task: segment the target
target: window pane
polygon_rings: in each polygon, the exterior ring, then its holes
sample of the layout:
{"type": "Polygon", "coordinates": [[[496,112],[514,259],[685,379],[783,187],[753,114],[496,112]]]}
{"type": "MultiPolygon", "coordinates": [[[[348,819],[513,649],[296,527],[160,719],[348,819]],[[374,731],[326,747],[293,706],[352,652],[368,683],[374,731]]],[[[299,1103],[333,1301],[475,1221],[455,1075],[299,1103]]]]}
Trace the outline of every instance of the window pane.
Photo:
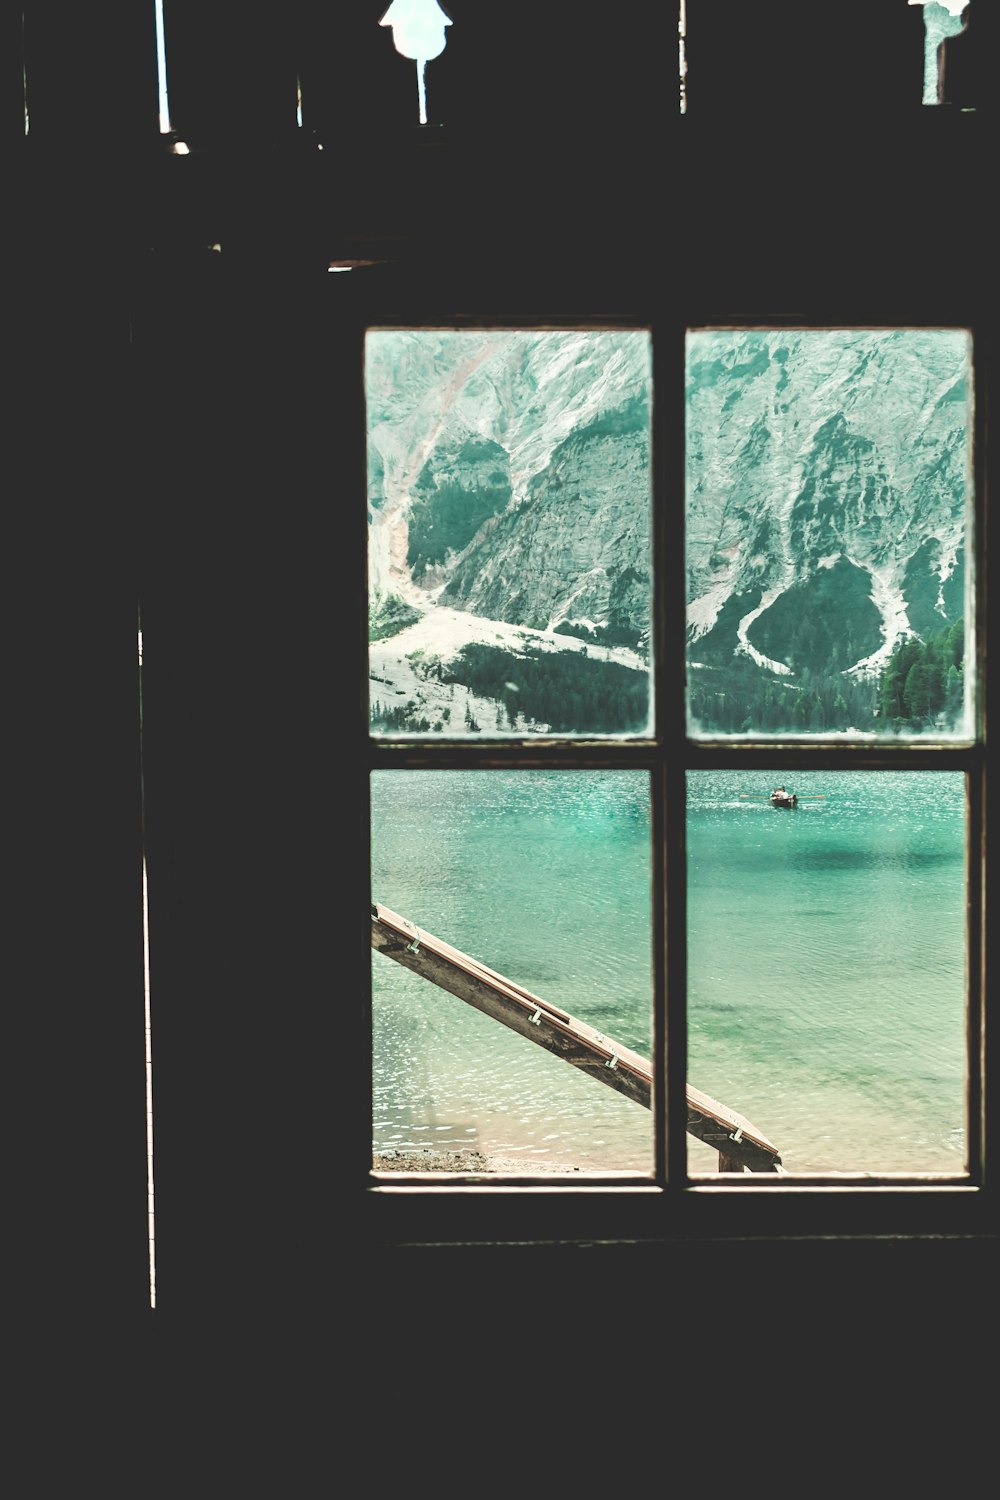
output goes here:
{"type": "MultiPolygon", "coordinates": [[[[924,59],[924,72],[922,102],[926,105],[938,105],[949,101],[946,61],[950,49],[945,44],[953,37],[960,36],[967,26],[967,0],[909,0],[910,4],[922,4],[925,30],[924,59]]],[[[958,99],[959,103],[968,103],[963,99],[958,99]]]]}
{"type": "Polygon", "coordinates": [[[634,1082],[645,1070],[647,1099],[652,1032],[650,790],[646,772],[529,770],[449,771],[377,771],[372,774],[372,898],[384,920],[373,920],[373,1149],[376,1168],[391,1170],[454,1168],[505,1171],[653,1171],[653,1115],[634,1082]],[[491,1003],[493,990],[477,991],[469,1004],[448,988],[483,966],[516,990],[511,1014],[520,1030],[477,1007],[476,998],[491,1003]],[[435,939],[458,951],[458,960],[426,977],[435,960],[435,939]],[[417,925],[418,951],[408,954],[398,919],[417,925]]]}
{"type": "Polygon", "coordinates": [[[647,734],[650,720],[650,339],[643,331],[378,330],[367,334],[370,720],[373,733],[386,736],[633,736],[647,734]]]}
{"type": "Polygon", "coordinates": [[[966,331],[947,329],[715,329],[690,332],[687,339],[686,463],[688,720],[692,735],[970,738],[973,700],[969,568],[971,485],[971,340],[966,331]]]}
{"type": "MultiPolygon", "coordinates": [[[[694,1081],[745,1114],[776,1144],[786,1172],[961,1173],[965,1171],[965,804],[963,776],[950,772],[816,772],[758,777],[714,771],[688,773],[689,1070],[694,1081]],[[800,799],[794,808],[772,807],[768,794],[782,783],[800,799]]],[[[696,1142],[689,1142],[692,1171],[714,1172],[718,1158],[696,1142]]]]}

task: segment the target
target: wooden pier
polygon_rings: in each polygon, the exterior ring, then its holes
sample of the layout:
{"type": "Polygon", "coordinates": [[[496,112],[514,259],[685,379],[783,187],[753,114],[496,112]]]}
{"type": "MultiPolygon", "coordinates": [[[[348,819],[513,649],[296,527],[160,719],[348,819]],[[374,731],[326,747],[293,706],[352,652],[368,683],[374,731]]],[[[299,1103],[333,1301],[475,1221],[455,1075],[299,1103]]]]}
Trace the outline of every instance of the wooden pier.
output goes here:
{"type": "MultiPolygon", "coordinates": [[[[441,940],[379,903],[371,904],[371,947],[417,973],[609,1087],[649,1109],[652,1102],[652,1068],[649,1060],[441,940]]],[[[687,1089],[687,1131],[719,1152],[719,1172],[781,1172],[781,1158],[776,1146],[746,1118],[689,1085],[687,1089]]]]}

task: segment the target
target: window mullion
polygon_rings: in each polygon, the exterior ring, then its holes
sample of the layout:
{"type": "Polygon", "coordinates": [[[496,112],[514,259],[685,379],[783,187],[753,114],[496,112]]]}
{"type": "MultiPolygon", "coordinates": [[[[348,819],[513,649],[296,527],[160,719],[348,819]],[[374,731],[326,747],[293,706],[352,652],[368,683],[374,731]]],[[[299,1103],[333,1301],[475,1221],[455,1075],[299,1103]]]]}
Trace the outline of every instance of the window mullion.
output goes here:
{"type": "Polygon", "coordinates": [[[685,488],[684,405],[685,373],[685,324],[676,314],[653,322],[653,468],[654,482],[653,567],[656,685],[656,732],[660,758],[654,786],[654,826],[656,837],[653,884],[658,907],[654,924],[657,958],[655,1076],[661,1083],[657,1103],[657,1160],[671,1188],[682,1188],[687,1172],[686,889],[685,826],[686,812],[685,657],[686,627],[684,548],[685,488]]]}
{"type": "Polygon", "coordinates": [[[967,831],[966,947],[968,956],[966,980],[967,1070],[968,1081],[966,1134],[968,1171],[973,1181],[981,1180],[986,1150],[985,1127],[986,1064],[984,1009],[986,990],[985,910],[986,810],[986,769],[984,760],[966,779],[967,831]]]}

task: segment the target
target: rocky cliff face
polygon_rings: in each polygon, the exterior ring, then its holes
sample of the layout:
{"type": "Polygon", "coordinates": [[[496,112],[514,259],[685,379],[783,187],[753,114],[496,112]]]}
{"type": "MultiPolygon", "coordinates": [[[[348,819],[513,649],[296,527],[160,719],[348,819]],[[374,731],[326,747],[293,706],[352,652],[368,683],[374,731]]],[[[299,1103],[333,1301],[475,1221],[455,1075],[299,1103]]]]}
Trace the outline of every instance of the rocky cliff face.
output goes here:
{"type": "Polygon", "coordinates": [[[611,423],[599,420],[577,430],[553,449],[543,470],[530,478],[520,503],[495,517],[456,563],[441,599],[473,613],[553,631],[568,621],[604,628],[615,623],[639,640],[649,632],[650,487],[648,405],[639,396],[632,407],[620,408],[611,423]]]}
{"type": "MultiPolygon", "coordinates": [[[[728,663],[794,690],[812,674],[836,673],[846,683],[874,683],[898,644],[963,619],[969,472],[969,347],[962,330],[714,330],[688,335],[686,417],[686,541],[688,652],[692,674],[728,663]]],[[[420,651],[426,654],[435,612],[448,622],[439,653],[446,658],[457,620],[465,621],[463,640],[497,639],[484,626],[518,626],[533,650],[588,647],[638,671],[647,663],[651,586],[651,342],[644,331],[394,331],[369,334],[366,361],[369,443],[370,595],[374,637],[421,618],[420,651]]],[[[380,682],[389,687],[392,677],[383,651],[380,682]]]]}
{"type": "Polygon", "coordinates": [[[963,332],[948,330],[725,331],[694,332],[688,339],[687,439],[689,656],[695,661],[724,647],[780,674],[796,671],[794,636],[817,608],[851,647],[841,654],[840,670],[876,676],[901,637],[932,632],[962,617],[968,470],[968,346],[963,332]]]}
{"type": "Polygon", "coordinates": [[[620,616],[636,636],[648,631],[650,538],[649,343],[644,332],[468,332],[420,330],[369,334],[367,358],[371,607],[377,615],[383,599],[394,594],[423,609],[439,602],[474,614],[544,630],[570,620],[606,625],[612,616],[620,616]]]}

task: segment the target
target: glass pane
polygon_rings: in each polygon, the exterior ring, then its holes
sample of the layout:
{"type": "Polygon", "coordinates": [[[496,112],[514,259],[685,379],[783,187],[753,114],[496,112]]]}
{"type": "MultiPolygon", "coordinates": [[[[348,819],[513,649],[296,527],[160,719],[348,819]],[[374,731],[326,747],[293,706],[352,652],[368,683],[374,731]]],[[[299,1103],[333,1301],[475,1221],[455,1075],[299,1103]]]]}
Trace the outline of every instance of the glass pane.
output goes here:
{"type": "Polygon", "coordinates": [[[401,771],[372,773],[373,1160],[377,1170],[564,1171],[653,1171],[653,1119],[649,1099],[652,1024],[650,790],[646,772],[521,770],[473,771],[401,771]]]}
{"type": "Polygon", "coordinates": [[[908,0],[909,4],[919,4],[923,6],[925,33],[923,90],[922,101],[924,105],[939,105],[949,101],[946,86],[946,42],[964,31],[967,25],[968,0],[908,0]]]}
{"type": "Polygon", "coordinates": [[[689,332],[687,340],[686,515],[688,718],[691,735],[969,739],[973,699],[969,565],[971,528],[971,339],[964,329],[714,329],[689,332]]]}
{"type": "MultiPolygon", "coordinates": [[[[787,1173],[959,1173],[965,1172],[965,1006],[966,816],[963,776],[952,772],[818,772],[756,776],[727,772],[690,772],[687,785],[689,1071],[693,1080],[747,1115],[776,1145],[787,1173]],[[780,784],[799,799],[794,807],[771,805],[770,792],[780,784]]],[[[715,1173],[719,1158],[695,1141],[688,1155],[693,1173],[715,1173]]]]}
{"type": "Polygon", "coordinates": [[[396,737],[635,736],[648,733],[650,718],[650,409],[651,353],[647,331],[378,330],[367,334],[365,378],[368,436],[370,722],[373,734],[396,737]]]}

